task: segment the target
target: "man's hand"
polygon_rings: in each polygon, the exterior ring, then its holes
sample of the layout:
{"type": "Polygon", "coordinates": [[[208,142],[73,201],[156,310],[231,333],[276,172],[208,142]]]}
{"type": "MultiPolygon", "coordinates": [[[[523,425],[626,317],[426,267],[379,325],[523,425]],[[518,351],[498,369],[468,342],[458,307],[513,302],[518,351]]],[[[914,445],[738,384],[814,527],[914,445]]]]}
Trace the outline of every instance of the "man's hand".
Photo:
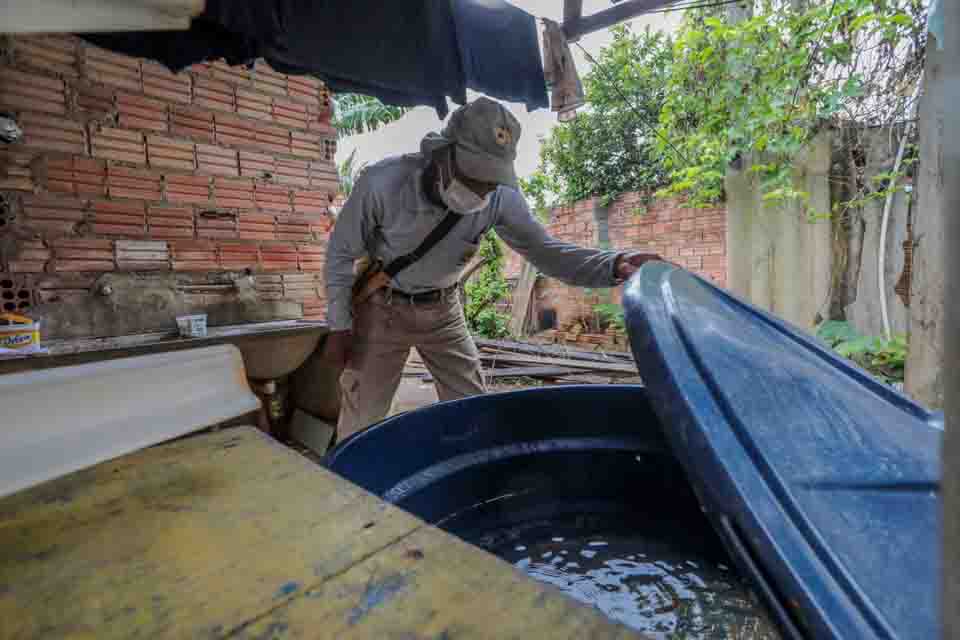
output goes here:
{"type": "Polygon", "coordinates": [[[616,278],[620,281],[625,281],[631,277],[642,265],[649,261],[661,261],[663,260],[659,255],[655,254],[635,252],[631,252],[618,255],[615,266],[615,270],[616,278]]]}
{"type": "Polygon", "coordinates": [[[353,342],[353,333],[349,331],[335,331],[330,333],[327,337],[324,345],[323,358],[327,363],[339,370],[341,370],[345,368],[350,359],[353,342]]]}

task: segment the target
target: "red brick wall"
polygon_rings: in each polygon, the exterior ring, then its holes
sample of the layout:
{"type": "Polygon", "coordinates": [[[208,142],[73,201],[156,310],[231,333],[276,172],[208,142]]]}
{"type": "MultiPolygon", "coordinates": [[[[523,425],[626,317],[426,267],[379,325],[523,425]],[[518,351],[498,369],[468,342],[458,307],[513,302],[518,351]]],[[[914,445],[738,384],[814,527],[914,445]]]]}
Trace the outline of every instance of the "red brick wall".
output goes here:
{"type": "MultiPolygon", "coordinates": [[[[723,208],[697,209],[684,207],[681,201],[671,199],[648,202],[640,193],[628,193],[619,197],[611,206],[608,224],[611,248],[653,252],[694,271],[724,287],[726,283],[726,213],[723,208]]],[[[589,291],[565,285],[553,279],[541,279],[534,296],[534,314],[548,308],[556,310],[558,327],[565,329],[575,322],[594,316],[593,307],[602,302],[620,302],[620,289],[608,294],[600,290],[589,291]]],[[[546,229],[555,237],[586,246],[597,246],[597,232],[594,220],[594,201],[590,200],[553,209],[546,229]]],[[[506,267],[507,277],[517,277],[522,263],[521,257],[509,250],[506,267]]]]}
{"type": "MultiPolygon", "coordinates": [[[[0,192],[5,204],[0,213],[0,282],[10,283],[18,298],[0,300],[0,308],[64,304],[91,294],[87,288],[104,272],[170,271],[191,274],[251,270],[263,297],[300,303],[305,319],[323,317],[322,262],[332,221],[328,209],[337,189],[335,133],[330,123],[330,95],[317,79],[278,74],[262,63],[249,70],[220,63],[197,65],[177,75],[150,61],[116,55],[68,36],[11,37],[0,61],[0,110],[12,113],[25,131],[20,143],[0,147],[0,192]]],[[[207,294],[196,305],[216,304],[207,294]]]]}

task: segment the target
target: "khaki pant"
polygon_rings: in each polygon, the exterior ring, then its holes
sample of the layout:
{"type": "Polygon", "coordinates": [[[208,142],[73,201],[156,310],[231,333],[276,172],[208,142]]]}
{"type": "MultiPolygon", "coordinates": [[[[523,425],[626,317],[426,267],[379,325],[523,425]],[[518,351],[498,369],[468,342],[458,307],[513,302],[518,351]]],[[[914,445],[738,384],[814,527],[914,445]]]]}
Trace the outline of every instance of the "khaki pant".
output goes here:
{"type": "Polygon", "coordinates": [[[342,439],[383,419],[389,411],[411,348],[415,346],[434,379],[440,401],[445,401],[485,393],[477,349],[468,331],[460,302],[455,292],[435,304],[413,304],[400,296],[390,299],[389,293],[378,292],[357,310],[354,325],[354,344],[351,359],[341,376],[341,408],[338,423],[338,439],[342,439]]]}

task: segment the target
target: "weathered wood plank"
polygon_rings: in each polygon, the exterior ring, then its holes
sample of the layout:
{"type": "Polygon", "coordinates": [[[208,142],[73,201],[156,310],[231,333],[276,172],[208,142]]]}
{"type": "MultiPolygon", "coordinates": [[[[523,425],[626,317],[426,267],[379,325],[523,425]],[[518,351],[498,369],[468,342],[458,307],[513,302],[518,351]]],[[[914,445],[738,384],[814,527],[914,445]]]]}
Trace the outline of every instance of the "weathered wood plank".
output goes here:
{"type": "Polygon", "coordinates": [[[513,567],[478,549],[466,550],[462,542],[434,528],[422,528],[342,575],[305,593],[242,629],[236,637],[250,640],[268,637],[310,638],[322,637],[340,640],[369,640],[385,638],[444,638],[468,640],[483,638],[548,638],[552,640],[595,638],[637,638],[635,633],[606,621],[596,610],[576,604],[520,575],[513,567]]]}
{"type": "Polygon", "coordinates": [[[0,500],[0,638],[49,638],[220,637],[240,621],[266,613],[296,592],[339,573],[423,525],[414,518],[379,501],[252,429],[242,428],[200,436],[149,449],[59,479],[0,500]]]}
{"type": "Polygon", "coordinates": [[[495,353],[483,352],[479,355],[482,361],[526,365],[553,365],[599,372],[615,372],[637,375],[637,369],[633,364],[617,362],[592,362],[559,357],[553,357],[533,356],[509,352],[499,352],[495,353]]]}
{"type": "Polygon", "coordinates": [[[0,638],[216,638],[235,637],[379,639],[388,637],[527,638],[637,637],[599,614],[526,577],[504,563],[371,496],[251,428],[237,428],[180,440],[116,459],[0,500],[0,638]]]}
{"type": "Polygon", "coordinates": [[[567,347],[560,345],[550,345],[478,338],[474,341],[480,349],[488,349],[500,351],[509,351],[531,355],[568,358],[596,362],[633,362],[632,356],[626,353],[589,351],[567,347]]]}
{"type": "Polygon", "coordinates": [[[524,335],[530,310],[530,305],[534,288],[538,275],[537,269],[529,262],[524,262],[518,282],[513,294],[511,315],[508,325],[509,333],[515,336],[520,336],[524,335]]]}
{"type": "MultiPolygon", "coordinates": [[[[488,380],[503,378],[520,377],[549,378],[554,378],[583,373],[583,371],[574,368],[553,366],[555,367],[514,367],[487,369],[483,369],[483,377],[488,380]]],[[[422,377],[423,382],[434,382],[434,377],[428,373],[422,377]]]]}
{"type": "Polygon", "coordinates": [[[556,381],[560,383],[581,384],[621,384],[642,385],[644,381],[638,376],[631,376],[624,374],[593,374],[586,372],[578,372],[580,373],[564,376],[556,381]]]}

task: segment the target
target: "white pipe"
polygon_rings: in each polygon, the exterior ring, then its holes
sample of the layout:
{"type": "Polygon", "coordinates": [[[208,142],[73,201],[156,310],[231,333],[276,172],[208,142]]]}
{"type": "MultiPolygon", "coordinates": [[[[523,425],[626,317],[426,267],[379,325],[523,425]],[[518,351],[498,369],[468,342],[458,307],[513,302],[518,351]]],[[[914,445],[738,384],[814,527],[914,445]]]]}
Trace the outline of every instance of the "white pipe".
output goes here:
{"type": "MultiPolygon", "coordinates": [[[[895,194],[895,184],[890,184],[886,198],[882,218],[879,243],[878,258],[878,282],[880,297],[882,322],[885,340],[891,340],[892,334],[889,317],[885,275],[886,243],[889,225],[889,219],[895,194]]],[[[906,145],[912,133],[917,112],[917,107],[923,79],[923,75],[921,71],[912,97],[911,112],[908,116],[906,126],[900,141],[899,148],[891,174],[893,181],[897,180],[897,175],[905,153],[906,145]]]]}

